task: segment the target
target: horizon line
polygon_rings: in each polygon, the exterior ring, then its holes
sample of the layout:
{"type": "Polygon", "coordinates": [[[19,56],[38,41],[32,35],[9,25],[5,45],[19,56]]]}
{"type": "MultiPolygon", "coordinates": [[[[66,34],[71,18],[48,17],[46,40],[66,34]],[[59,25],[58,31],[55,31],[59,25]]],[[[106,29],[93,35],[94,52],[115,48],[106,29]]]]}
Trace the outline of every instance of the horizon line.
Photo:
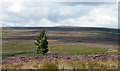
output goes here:
{"type": "Polygon", "coordinates": [[[118,28],[114,28],[104,27],[89,27],[77,26],[3,26],[5,27],[0,27],[1,28],[18,28],[16,27],[21,28],[33,28],[31,27],[35,28],[33,27],[39,28],[43,28],[41,27],[46,28],[58,27],[71,28],[69,27],[73,28],[72,27],[76,28],[74,27],[79,28],[99,28],[103,29],[101,28],[106,29],[120,29],[118,26],[118,28]]]}

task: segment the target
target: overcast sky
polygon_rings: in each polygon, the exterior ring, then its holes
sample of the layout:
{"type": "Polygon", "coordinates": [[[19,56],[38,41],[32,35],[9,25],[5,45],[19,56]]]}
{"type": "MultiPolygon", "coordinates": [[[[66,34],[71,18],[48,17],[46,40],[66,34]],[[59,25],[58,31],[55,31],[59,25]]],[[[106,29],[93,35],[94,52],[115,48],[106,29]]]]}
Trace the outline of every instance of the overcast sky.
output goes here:
{"type": "Polygon", "coordinates": [[[118,7],[116,2],[28,2],[19,1],[15,2],[3,2],[0,6],[1,6],[0,11],[0,24],[3,24],[0,27],[45,27],[62,26],[70,26],[87,27],[101,27],[114,28],[118,28],[118,7]]]}

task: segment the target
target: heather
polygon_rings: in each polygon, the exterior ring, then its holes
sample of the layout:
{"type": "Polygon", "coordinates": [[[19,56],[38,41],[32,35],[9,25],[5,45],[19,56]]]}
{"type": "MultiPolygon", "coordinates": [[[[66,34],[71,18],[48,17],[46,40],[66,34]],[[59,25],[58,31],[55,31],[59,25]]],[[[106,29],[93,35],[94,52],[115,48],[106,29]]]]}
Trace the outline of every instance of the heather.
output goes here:
{"type": "Polygon", "coordinates": [[[116,55],[106,55],[98,54],[96,55],[70,55],[72,56],[64,55],[55,55],[41,56],[37,56],[33,57],[29,56],[13,57],[4,57],[3,60],[3,64],[2,62],[3,66],[2,64],[3,69],[118,69],[118,56],[116,55]]]}

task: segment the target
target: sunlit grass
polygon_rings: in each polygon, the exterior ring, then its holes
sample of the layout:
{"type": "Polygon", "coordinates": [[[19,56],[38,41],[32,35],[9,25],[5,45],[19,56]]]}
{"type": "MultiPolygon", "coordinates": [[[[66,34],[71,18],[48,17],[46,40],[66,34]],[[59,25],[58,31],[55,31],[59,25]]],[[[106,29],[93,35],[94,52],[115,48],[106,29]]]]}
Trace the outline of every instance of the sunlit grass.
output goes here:
{"type": "MultiPolygon", "coordinates": [[[[48,47],[49,51],[52,51],[54,54],[54,52],[60,55],[72,55],[87,54],[118,54],[118,53],[117,49],[113,49],[101,48],[95,47],[85,46],[77,44],[73,44],[75,43],[71,44],[49,44],[48,47]]],[[[29,41],[25,40],[27,41],[23,40],[20,40],[16,41],[11,41],[13,42],[7,41],[3,41],[3,45],[2,49],[3,53],[4,51],[3,56],[9,55],[8,56],[12,55],[15,56],[21,56],[21,55],[25,56],[29,55],[27,56],[33,56],[34,51],[36,48],[34,44],[34,41],[29,41]]]]}
{"type": "MultiPolygon", "coordinates": [[[[87,46],[75,45],[74,44],[72,45],[58,44],[53,44],[55,45],[49,45],[49,47],[50,51],[54,51],[59,53],[60,54],[69,54],[67,55],[76,54],[117,54],[118,53],[116,49],[116,51],[117,52],[111,52],[107,51],[110,49],[104,48],[90,47],[87,46]]],[[[114,50],[115,50],[115,49],[111,49],[114,50]]]]}

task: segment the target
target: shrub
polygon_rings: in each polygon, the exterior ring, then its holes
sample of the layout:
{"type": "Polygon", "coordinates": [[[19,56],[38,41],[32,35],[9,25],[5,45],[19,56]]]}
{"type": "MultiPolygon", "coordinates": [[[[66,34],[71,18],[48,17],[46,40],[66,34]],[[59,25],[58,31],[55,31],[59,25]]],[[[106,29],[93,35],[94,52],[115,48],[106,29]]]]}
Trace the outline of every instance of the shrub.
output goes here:
{"type": "Polygon", "coordinates": [[[46,35],[44,30],[43,28],[40,32],[40,34],[36,37],[36,41],[35,44],[37,48],[35,51],[37,54],[43,54],[43,55],[48,52],[48,44],[46,35]]]}

